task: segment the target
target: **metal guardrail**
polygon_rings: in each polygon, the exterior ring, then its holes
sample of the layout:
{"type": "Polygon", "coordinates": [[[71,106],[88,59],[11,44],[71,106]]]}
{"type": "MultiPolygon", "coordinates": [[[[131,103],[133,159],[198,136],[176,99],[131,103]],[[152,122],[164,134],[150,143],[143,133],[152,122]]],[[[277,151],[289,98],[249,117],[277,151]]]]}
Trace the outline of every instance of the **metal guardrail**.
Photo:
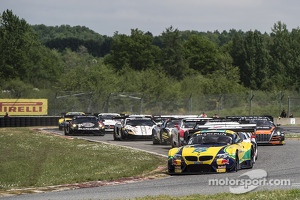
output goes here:
{"type": "MultiPolygon", "coordinates": [[[[58,121],[61,116],[22,116],[18,117],[16,116],[12,116],[7,118],[3,117],[0,117],[0,128],[3,127],[18,127],[37,126],[58,126],[58,121]]],[[[300,118],[274,118],[274,123],[277,124],[285,125],[294,124],[299,125],[300,123],[300,118]]]]}
{"type": "Polygon", "coordinates": [[[38,126],[58,126],[58,121],[60,117],[61,116],[22,116],[18,117],[12,116],[14,117],[0,117],[0,127],[19,127],[38,126]]]}

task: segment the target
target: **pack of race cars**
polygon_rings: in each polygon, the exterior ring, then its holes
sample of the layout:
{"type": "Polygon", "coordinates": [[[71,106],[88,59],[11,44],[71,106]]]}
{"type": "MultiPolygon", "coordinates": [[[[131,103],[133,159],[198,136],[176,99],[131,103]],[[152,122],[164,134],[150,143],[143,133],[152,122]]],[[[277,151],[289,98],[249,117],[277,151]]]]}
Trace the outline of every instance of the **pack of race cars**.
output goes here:
{"type": "Polygon", "coordinates": [[[120,115],[113,113],[106,117],[104,112],[93,117],[89,116],[93,120],[98,119],[97,123],[86,122],[81,124],[74,124],[74,121],[79,122],[86,118],[82,116],[73,116],[73,120],[59,120],[59,127],[64,126],[63,128],[66,135],[76,132],[93,133],[99,135],[103,135],[108,131],[112,132],[113,140],[152,140],[153,145],[170,145],[170,149],[168,155],[168,174],[182,174],[231,172],[246,168],[252,168],[258,157],[258,145],[263,144],[269,144],[273,145],[278,144],[283,145],[285,140],[284,133],[281,127],[273,123],[273,118],[269,116],[228,116],[224,118],[217,118],[201,117],[194,115],[162,115],[158,116],[146,115],[120,115]],[[105,125],[105,120],[109,120],[110,125],[105,125]]]}

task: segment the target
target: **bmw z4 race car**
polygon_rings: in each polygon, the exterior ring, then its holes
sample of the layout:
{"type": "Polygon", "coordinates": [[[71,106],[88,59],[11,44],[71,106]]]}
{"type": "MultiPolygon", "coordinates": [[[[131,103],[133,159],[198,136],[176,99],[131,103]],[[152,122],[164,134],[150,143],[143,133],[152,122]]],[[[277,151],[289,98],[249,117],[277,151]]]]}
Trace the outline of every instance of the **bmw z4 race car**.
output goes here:
{"type": "Polygon", "coordinates": [[[120,121],[122,122],[120,122],[115,124],[115,126],[113,136],[114,140],[121,140],[132,139],[130,140],[138,139],[142,139],[147,140],[147,139],[151,140],[152,138],[152,130],[156,125],[156,124],[150,117],[146,117],[142,116],[141,117],[135,116],[130,117],[130,116],[120,121]]]}
{"type": "Polygon", "coordinates": [[[245,168],[252,168],[254,163],[254,148],[252,143],[243,141],[237,133],[231,130],[222,130],[201,130],[193,134],[190,138],[187,145],[180,147],[170,149],[168,155],[168,174],[181,174],[188,173],[186,174],[211,173],[233,172],[245,168]]]}

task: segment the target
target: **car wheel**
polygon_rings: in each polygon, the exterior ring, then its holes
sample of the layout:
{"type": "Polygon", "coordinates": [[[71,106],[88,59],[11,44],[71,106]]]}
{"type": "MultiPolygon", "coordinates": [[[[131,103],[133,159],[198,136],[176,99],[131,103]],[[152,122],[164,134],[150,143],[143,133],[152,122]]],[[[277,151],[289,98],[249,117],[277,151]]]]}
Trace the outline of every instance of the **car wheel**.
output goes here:
{"type": "Polygon", "coordinates": [[[182,146],[180,138],[180,133],[178,131],[178,142],[177,147],[181,147],[182,146]]]}
{"type": "Polygon", "coordinates": [[[239,161],[238,152],[236,152],[235,166],[235,167],[234,171],[237,172],[239,168],[239,161]]]}
{"type": "Polygon", "coordinates": [[[174,166],[172,164],[172,159],[171,159],[169,160],[168,161],[168,172],[169,174],[173,174],[175,170],[174,166]]]}
{"type": "Polygon", "coordinates": [[[122,129],[119,129],[118,132],[119,132],[118,135],[120,136],[120,140],[124,140],[125,139],[125,135],[123,134],[122,129]]]}
{"type": "Polygon", "coordinates": [[[68,128],[68,131],[69,135],[72,135],[73,133],[72,129],[68,128]]]}
{"type": "Polygon", "coordinates": [[[152,139],[153,145],[161,144],[159,142],[154,135],[153,133],[152,135],[152,139]]]}
{"type": "Polygon", "coordinates": [[[69,130],[68,132],[67,127],[64,127],[64,133],[65,135],[69,135],[69,130]]]}
{"type": "Polygon", "coordinates": [[[171,137],[171,144],[172,148],[175,148],[174,140],[174,136],[172,134],[171,137]]]}
{"type": "Polygon", "coordinates": [[[253,168],[253,164],[255,163],[255,159],[254,150],[255,149],[251,148],[251,158],[249,166],[250,169],[253,168]]]}
{"type": "Polygon", "coordinates": [[[116,133],[118,130],[119,129],[114,130],[113,135],[114,142],[115,141],[119,140],[119,138],[118,138],[116,133]]]}

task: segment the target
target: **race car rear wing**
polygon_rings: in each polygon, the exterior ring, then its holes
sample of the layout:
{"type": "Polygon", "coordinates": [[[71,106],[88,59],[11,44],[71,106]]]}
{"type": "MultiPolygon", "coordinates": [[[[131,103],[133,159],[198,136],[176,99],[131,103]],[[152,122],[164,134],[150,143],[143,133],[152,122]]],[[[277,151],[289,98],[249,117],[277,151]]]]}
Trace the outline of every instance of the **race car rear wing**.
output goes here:
{"type": "Polygon", "coordinates": [[[256,124],[229,124],[225,122],[223,125],[219,124],[218,126],[206,125],[198,126],[198,129],[193,129],[186,132],[185,131],[184,138],[185,142],[187,143],[191,136],[196,132],[203,130],[231,130],[237,132],[249,132],[251,133],[251,137],[256,138],[256,124]]]}
{"type": "Polygon", "coordinates": [[[239,132],[253,132],[255,135],[256,129],[256,124],[236,124],[228,122],[223,122],[225,123],[218,123],[212,124],[214,123],[209,123],[205,125],[197,126],[197,129],[192,129],[188,131],[188,136],[190,136],[196,132],[203,130],[212,129],[222,129],[231,130],[239,132]]]}
{"type": "Polygon", "coordinates": [[[134,118],[151,118],[152,120],[153,116],[151,115],[132,115],[124,114],[126,115],[116,116],[111,117],[114,119],[119,119],[134,118]]]}
{"type": "Polygon", "coordinates": [[[271,116],[266,115],[262,116],[226,116],[226,120],[227,119],[234,121],[239,121],[245,123],[249,122],[247,121],[263,120],[268,120],[274,122],[274,118],[271,116]]]}

